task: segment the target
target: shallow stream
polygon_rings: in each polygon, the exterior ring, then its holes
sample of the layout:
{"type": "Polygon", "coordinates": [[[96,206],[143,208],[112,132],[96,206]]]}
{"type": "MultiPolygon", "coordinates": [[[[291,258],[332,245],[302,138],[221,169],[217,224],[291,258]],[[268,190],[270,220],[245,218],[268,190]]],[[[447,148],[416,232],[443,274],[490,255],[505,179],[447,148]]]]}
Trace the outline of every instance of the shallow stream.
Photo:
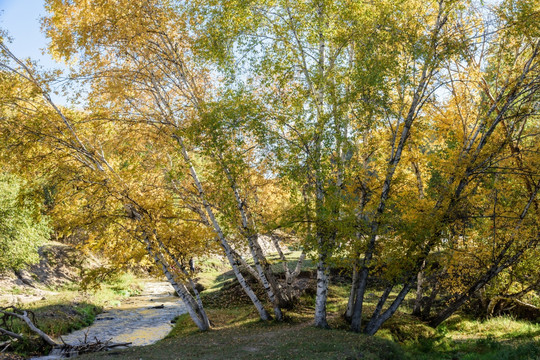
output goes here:
{"type": "MultiPolygon", "coordinates": [[[[132,346],[140,346],[152,344],[162,339],[169,333],[173,326],[171,322],[175,317],[186,312],[185,306],[179,298],[171,295],[174,291],[171,285],[166,282],[146,282],[142,294],[125,299],[120,306],[106,310],[97,316],[94,322],[91,326],[76,331],[61,337],[66,344],[77,345],[86,341],[91,342],[98,340],[102,342],[110,341],[116,343],[130,342],[132,346]]],[[[65,358],[64,354],[52,353],[48,356],[37,358],[41,360],[65,358]]]]}

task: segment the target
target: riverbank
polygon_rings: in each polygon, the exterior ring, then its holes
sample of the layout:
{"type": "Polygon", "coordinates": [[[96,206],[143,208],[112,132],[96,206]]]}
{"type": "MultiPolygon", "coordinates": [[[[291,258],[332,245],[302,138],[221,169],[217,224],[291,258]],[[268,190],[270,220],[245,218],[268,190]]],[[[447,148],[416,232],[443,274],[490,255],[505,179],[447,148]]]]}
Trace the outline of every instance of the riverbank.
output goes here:
{"type": "MultiPolygon", "coordinates": [[[[104,264],[92,254],[83,253],[72,246],[55,242],[50,242],[39,249],[39,262],[17,272],[7,271],[0,274],[0,308],[12,307],[28,311],[31,318],[39,328],[51,337],[56,338],[92,324],[96,316],[106,308],[114,308],[127,298],[141,291],[141,280],[128,273],[113,272],[106,280],[87,288],[83,286],[84,274],[103,268],[104,264]]],[[[20,320],[5,324],[13,332],[22,334],[25,338],[15,341],[5,336],[0,338],[1,350],[0,359],[9,352],[12,358],[16,353],[27,357],[47,354],[50,348],[20,320]]]]}
{"type": "MultiPolygon", "coordinates": [[[[174,328],[167,338],[149,346],[134,347],[80,356],[81,360],[99,359],[104,360],[232,359],[416,359],[425,360],[448,359],[464,360],[479,359],[494,359],[533,360],[540,359],[540,324],[508,317],[497,317],[484,320],[470,318],[463,315],[455,315],[436,329],[432,329],[408,313],[411,309],[404,309],[386,323],[374,337],[350,332],[348,325],[341,316],[345,309],[348,284],[335,280],[330,289],[328,300],[328,320],[332,330],[313,328],[314,294],[310,291],[303,295],[294,309],[286,311],[284,322],[263,322],[259,320],[255,309],[242,294],[231,273],[222,269],[201,273],[198,280],[206,289],[202,293],[207,312],[212,324],[212,331],[199,332],[187,314],[179,316],[174,328]]],[[[307,263],[306,272],[313,268],[313,264],[307,263]]],[[[376,296],[379,290],[371,289],[376,296]]]]}
{"type": "MultiPolygon", "coordinates": [[[[141,291],[140,281],[127,274],[121,276],[113,283],[103,284],[101,288],[90,291],[80,291],[74,283],[71,288],[57,289],[38,301],[10,304],[10,305],[28,311],[36,326],[53,338],[58,338],[63,335],[88,326],[93,323],[97,315],[105,309],[113,308],[119,305],[130,296],[141,291]]],[[[24,340],[13,341],[10,345],[5,347],[6,352],[14,353],[28,357],[38,356],[46,354],[50,351],[50,346],[47,345],[21,321],[15,320],[9,326],[12,332],[24,334],[24,340]]]]}
{"type": "Polygon", "coordinates": [[[187,315],[180,317],[173,331],[166,339],[149,346],[131,348],[81,356],[79,360],[129,360],[133,359],[152,360],[207,359],[370,359],[398,359],[430,360],[443,359],[470,360],[474,359],[487,360],[535,360],[540,358],[540,326],[507,318],[496,318],[485,321],[479,321],[456,317],[452,319],[452,323],[427,336],[404,330],[420,326],[412,322],[408,324],[401,324],[401,329],[385,328],[389,332],[402,332],[402,341],[387,340],[385,332],[374,337],[353,333],[339,326],[339,320],[334,318],[332,330],[325,330],[312,327],[309,313],[297,314],[289,318],[284,323],[260,321],[250,305],[226,310],[208,309],[209,315],[213,322],[213,330],[204,333],[197,330],[187,315]]]}

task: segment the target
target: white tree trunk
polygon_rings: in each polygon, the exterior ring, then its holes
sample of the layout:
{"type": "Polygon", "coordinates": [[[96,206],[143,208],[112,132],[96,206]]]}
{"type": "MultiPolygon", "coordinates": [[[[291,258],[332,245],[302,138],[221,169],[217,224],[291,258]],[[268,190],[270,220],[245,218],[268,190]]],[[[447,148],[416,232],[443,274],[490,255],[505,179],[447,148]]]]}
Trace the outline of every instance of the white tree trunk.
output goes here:
{"type": "Polygon", "coordinates": [[[193,292],[197,303],[197,313],[201,320],[208,329],[210,328],[210,323],[207,315],[204,309],[203,303],[199,293],[190,275],[185,268],[178,260],[164,245],[160,240],[159,244],[162,249],[164,249],[169,256],[174,261],[176,265],[182,272],[186,277],[193,292]]]}
{"type": "Polygon", "coordinates": [[[314,324],[316,327],[327,328],[329,327],[326,317],[326,308],[328,292],[329,276],[328,271],[328,267],[325,261],[324,255],[319,255],[319,260],[317,270],[317,285],[316,300],[315,309],[314,324]]]}
{"type": "Polygon", "coordinates": [[[211,206],[206,199],[205,193],[196,171],[192,163],[182,138],[176,134],[175,138],[180,146],[182,155],[186,163],[189,167],[191,175],[199,194],[198,195],[202,202],[207,215],[217,234],[223,249],[237,279],[244,290],[257,309],[262,320],[271,320],[269,315],[260,301],[249,285],[248,285],[240,271],[237,263],[235,259],[231,248],[215,216],[211,206]]]}
{"type": "Polygon", "coordinates": [[[181,285],[176,282],[173,275],[169,270],[169,265],[163,257],[158,252],[152,249],[150,241],[146,235],[144,239],[147,247],[147,251],[154,259],[156,263],[161,266],[163,272],[167,279],[186,306],[191,318],[201,331],[205,331],[209,329],[209,322],[204,311],[201,312],[197,303],[185,287],[185,285],[181,285]]]}
{"type": "Polygon", "coordinates": [[[258,274],[258,278],[264,289],[270,301],[273,305],[275,317],[279,321],[283,320],[283,316],[279,304],[279,302],[274,293],[274,289],[278,286],[271,286],[269,280],[270,274],[267,275],[268,269],[264,269],[260,262],[262,260],[266,262],[266,259],[257,241],[257,235],[255,230],[250,224],[248,218],[248,214],[246,210],[246,206],[241,196],[235,181],[226,165],[225,165],[221,156],[217,156],[226,175],[234,194],[237,203],[237,207],[240,213],[242,221],[242,231],[248,242],[248,245],[258,274]]]}

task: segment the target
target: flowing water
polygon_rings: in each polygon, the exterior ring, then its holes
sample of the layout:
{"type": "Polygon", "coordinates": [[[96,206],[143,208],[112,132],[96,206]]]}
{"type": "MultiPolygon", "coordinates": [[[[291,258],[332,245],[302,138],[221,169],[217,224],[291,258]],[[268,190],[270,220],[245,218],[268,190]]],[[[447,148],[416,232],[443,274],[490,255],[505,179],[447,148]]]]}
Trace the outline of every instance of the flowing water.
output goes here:
{"type": "MultiPolygon", "coordinates": [[[[91,326],[73,332],[61,337],[64,342],[71,345],[77,345],[86,341],[93,342],[97,339],[102,342],[110,341],[114,343],[130,342],[132,346],[140,346],[152,344],[165,337],[172,328],[171,320],[187,311],[179,298],[171,295],[174,291],[171,285],[165,282],[147,282],[142,294],[127,299],[119,306],[108,310],[98,315],[91,326]]],[[[48,356],[35,359],[58,359],[67,357],[70,355],[53,352],[48,356]]]]}

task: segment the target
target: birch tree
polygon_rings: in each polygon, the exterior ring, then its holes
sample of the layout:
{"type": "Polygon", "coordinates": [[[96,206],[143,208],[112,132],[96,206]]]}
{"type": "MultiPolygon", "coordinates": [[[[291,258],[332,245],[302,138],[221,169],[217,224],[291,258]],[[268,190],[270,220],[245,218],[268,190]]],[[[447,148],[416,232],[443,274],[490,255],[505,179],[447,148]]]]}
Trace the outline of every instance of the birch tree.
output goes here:
{"type": "MultiPolygon", "coordinates": [[[[152,168],[132,173],[133,168],[144,165],[144,161],[156,155],[150,144],[139,139],[134,143],[118,136],[122,131],[112,126],[95,128],[91,118],[85,114],[60,108],[51,99],[48,84],[50,78],[37,71],[32,62],[20,60],[10,51],[5,42],[0,43],[2,77],[11,79],[14,86],[4,90],[1,113],[3,156],[9,156],[14,164],[33,163],[30,169],[18,166],[13,169],[28,177],[35,173],[52,175],[57,174],[74,185],[78,199],[88,211],[94,202],[100,207],[101,217],[106,217],[122,228],[128,227],[127,232],[144,245],[148,253],[162,269],[165,275],[183,301],[194,322],[202,330],[207,330],[210,325],[190,274],[171,249],[167,249],[162,235],[167,227],[163,222],[161,194],[153,198],[144,196],[144,191],[151,186],[156,193],[156,180],[163,177],[156,169],[156,163],[152,163],[152,168]],[[131,146],[137,147],[142,157],[136,160],[133,152],[120,152],[131,146]],[[181,272],[175,274],[170,270],[177,265],[181,272]],[[189,292],[189,286],[194,295],[189,292]]],[[[185,242],[186,245],[193,246],[194,242],[185,242]]],[[[172,200],[166,196],[165,201],[172,200]]]]}

